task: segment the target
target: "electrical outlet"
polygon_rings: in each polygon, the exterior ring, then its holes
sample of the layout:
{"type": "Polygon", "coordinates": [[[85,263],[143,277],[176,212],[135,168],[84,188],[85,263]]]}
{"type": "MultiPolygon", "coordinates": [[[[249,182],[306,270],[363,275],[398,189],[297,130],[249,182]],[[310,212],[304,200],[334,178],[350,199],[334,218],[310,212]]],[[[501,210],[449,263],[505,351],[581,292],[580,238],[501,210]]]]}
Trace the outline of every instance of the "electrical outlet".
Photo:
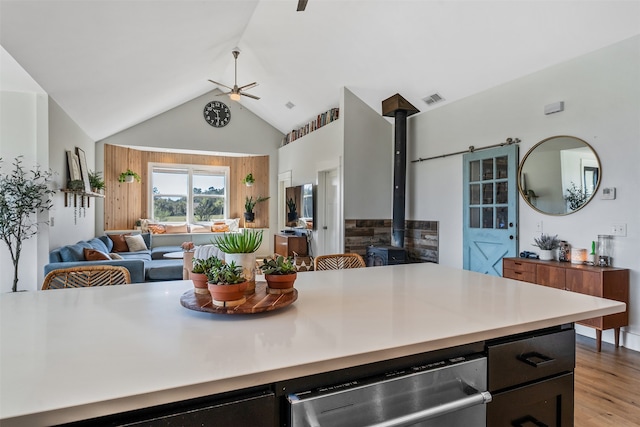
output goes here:
{"type": "Polygon", "coordinates": [[[543,232],[543,223],[542,221],[538,221],[537,223],[536,221],[536,232],[541,233],[543,232]]]}
{"type": "Polygon", "coordinates": [[[625,223],[615,223],[617,224],[612,224],[611,229],[611,234],[614,236],[620,236],[625,237],[627,234],[627,224],[625,223]]]}

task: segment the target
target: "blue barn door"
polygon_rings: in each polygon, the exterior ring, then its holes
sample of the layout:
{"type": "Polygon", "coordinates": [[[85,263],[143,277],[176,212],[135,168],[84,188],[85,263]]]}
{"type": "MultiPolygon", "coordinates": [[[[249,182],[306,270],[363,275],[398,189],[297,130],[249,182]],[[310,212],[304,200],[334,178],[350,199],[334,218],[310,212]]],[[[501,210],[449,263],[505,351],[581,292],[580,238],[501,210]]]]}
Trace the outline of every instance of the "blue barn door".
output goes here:
{"type": "Polygon", "coordinates": [[[517,256],[517,209],[518,203],[517,183],[518,145],[508,145],[502,147],[465,154],[463,158],[463,211],[463,269],[502,277],[502,257],[517,256]]]}

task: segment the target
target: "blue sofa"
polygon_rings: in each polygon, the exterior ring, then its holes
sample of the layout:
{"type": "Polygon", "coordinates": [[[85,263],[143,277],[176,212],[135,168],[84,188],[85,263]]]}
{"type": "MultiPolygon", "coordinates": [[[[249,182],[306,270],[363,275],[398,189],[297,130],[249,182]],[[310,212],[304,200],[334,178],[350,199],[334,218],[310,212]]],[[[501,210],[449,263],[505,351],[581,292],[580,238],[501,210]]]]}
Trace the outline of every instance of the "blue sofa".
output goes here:
{"type": "Polygon", "coordinates": [[[149,249],[135,252],[120,252],[116,253],[123,259],[118,259],[94,261],[87,261],[84,256],[83,248],[94,249],[107,254],[111,254],[113,247],[113,241],[106,235],[83,241],[56,249],[49,253],[49,264],[45,265],[44,270],[45,277],[52,270],[71,267],[93,265],[107,265],[124,266],[129,270],[132,283],[174,280],[182,280],[183,268],[183,261],[179,259],[163,259],[164,253],[181,251],[181,246],[165,246],[151,247],[151,235],[147,233],[141,233],[146,244],[149,249]]]}

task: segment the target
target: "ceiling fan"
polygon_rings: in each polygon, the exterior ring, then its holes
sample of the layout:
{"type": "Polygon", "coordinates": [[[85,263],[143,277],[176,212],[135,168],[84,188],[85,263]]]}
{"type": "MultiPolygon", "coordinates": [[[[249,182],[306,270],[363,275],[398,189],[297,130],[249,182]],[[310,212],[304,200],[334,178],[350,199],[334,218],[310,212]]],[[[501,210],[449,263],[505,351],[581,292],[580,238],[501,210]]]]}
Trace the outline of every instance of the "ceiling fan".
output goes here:
{"type": "Polygon", "coordinates": [[[234,57],[235,67],[235,75],[234,86],[232,87],[223,84],[209,79],[209,81],[219,86],[225,87],[231,91],[227,92],[217,95],[229,95],[230,99],[236,101],[240,100],[241,96],[246,96],[254,99],[259,100],[260,98],[254,95],[246,93],[243,91],[253,88],[259,84],[255,82],[242,86],[238,87],[237,82],[237,59],[240,52],[239,48],[235,48],[232,52],[234,57]]]}

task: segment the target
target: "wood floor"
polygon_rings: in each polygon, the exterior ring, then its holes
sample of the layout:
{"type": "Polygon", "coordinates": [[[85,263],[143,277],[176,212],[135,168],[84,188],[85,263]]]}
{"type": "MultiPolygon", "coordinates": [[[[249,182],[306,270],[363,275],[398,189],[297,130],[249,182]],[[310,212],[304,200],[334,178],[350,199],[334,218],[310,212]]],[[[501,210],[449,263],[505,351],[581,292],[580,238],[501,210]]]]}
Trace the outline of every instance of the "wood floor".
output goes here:
{"type": "Polygon", "coordinates": [[[602,427],[606,426],[625,427],[635,427],[640,426],[640,352],[621,347],[616,349],[613,345],[603,342],[601,353],[596,352],[595,340],[576,335],[577,344],[575,378],[575,427],[602,427]]]}

